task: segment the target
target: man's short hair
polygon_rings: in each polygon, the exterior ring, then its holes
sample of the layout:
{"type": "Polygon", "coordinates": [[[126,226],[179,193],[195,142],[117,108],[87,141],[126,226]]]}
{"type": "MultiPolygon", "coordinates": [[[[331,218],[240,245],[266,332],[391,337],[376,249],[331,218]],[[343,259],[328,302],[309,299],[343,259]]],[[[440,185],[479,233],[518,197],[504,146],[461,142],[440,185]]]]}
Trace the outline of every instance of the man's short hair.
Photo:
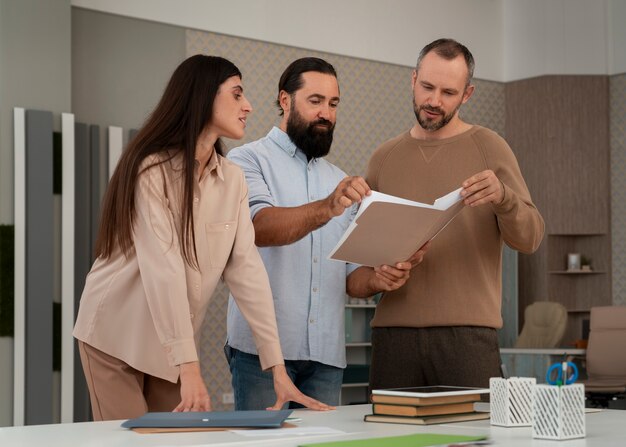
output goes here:
{"type": "Polygon", "coordinates": [[[280,104],[280,92],[285,90],[292,98],[296,91],[300,89],[303,83],[302,74],[306,72],[316,72],[331,75],[337,78],[337,74],[333,66],[323,59],[315,57],[305,57],[293,61],[284,71],[280,78],[278,86],[278,95],[276,103],[280,110],[281,117],[284,113],[280,104]]]}
{"type": "Polygon", "coordinates": [[[448,38],[442,38],[434,41],[424,47],[421,51],[418,57],[416,67],[416,71],[419,71],[420,64],[425,56],[432,51],[444,59],[451,60],[460,55],[464,56],[468,71],[466,85],[469,85],[472,79],[475,65],[474,59],[472,54],[468,48],[455,40],[448,38]]]}

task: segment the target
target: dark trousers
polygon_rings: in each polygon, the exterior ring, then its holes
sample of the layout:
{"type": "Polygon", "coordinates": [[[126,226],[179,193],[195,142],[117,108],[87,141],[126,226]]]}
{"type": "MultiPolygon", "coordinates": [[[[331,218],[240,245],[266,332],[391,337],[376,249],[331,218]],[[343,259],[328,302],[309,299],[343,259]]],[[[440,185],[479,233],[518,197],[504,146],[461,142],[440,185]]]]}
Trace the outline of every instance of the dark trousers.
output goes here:
{"type": "Polygon", "coordinates": [[[448,386],[489,387],[489,377],[501,377],[501,362],[496,330],[492,328],[463,326],[451,327],[412,328],[398,327],[372,328],[372,354],[370,376],[370,388],[375,389],[443,385],[448,386]]]}

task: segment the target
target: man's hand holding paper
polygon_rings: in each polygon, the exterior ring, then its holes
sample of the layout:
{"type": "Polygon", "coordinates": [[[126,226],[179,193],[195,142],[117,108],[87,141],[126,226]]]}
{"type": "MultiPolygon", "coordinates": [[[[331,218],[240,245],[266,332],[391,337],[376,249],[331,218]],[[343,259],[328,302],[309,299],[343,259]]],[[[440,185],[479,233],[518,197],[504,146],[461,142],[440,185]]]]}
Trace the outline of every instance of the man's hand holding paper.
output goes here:
{"type": "Polygon", "coordinates": [[[395,290],[403,286],[410,277],[410,271],[422,261],[426,252],[431,244],[427,243],[417,251],[407,260],[403,262],[396,263],[395,266],[385,265],[374,267],[375,277],[371,280],[373,281],[372,288],[381,291],[390,291],[395,290]]]}
{"type": "Polygon", "coordinates": [[[340,182],[332,193],[326,199],[331,218],[341,215],[344,211],[355,203],[360,203],[365,196],[369,196],[371,193],[371,189],[362,177],[358,176],[354,176],[350,177],[346,177],[340,182]]]}
{"type": "Polygon", "coordinates": [[[504,188],[501,182],[492,170],[485,170],[467,179],[462,184],[463,188],[461,192],[465,205],[473,207],[489,203],[496,205],[501,203],[504,198],[504,188]]]}

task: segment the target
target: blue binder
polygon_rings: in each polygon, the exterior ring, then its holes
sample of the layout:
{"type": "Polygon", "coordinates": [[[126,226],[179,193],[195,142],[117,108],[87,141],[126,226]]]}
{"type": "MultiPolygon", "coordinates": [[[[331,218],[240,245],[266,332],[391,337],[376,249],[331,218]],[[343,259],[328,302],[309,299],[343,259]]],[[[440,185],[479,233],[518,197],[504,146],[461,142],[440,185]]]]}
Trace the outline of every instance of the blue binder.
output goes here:
{"type": "Polygon", "coordinates": [[[287,417],[291,414],[292,410],[280,410],[276,411],[264,410],[254,411],[176,412],[149,412],[138,418],[128,420],[122,423],[122,427],[131,429],[142,428],[212,428],[216,427],[223,428],[279,428],[287,417]]]}

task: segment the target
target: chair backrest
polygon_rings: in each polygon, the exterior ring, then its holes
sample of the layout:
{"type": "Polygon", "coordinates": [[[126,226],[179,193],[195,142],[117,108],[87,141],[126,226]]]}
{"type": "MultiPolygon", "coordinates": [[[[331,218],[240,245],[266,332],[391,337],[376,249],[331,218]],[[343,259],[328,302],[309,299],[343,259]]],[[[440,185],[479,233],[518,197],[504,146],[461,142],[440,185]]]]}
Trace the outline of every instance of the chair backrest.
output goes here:
{"type": "Polygon", "coordinates": [[[588,376],[590,380],[606,379],[624,381],[626,384],[626,306],[605,306],[603,307],[592,307],[590,317],[590,329],[588,345],[586,355],[586,367],[588,376]]]}
{"type": "Polygon", "coordinates": [[[526,307],[525,312],[525,321],[521,332],[515,344],[515,348],[551,348],[558,347],[565,332],[567,324],[567,311],[564,306],[559,303],[553,302],[539,301],[533,303],[526,307]]]}

